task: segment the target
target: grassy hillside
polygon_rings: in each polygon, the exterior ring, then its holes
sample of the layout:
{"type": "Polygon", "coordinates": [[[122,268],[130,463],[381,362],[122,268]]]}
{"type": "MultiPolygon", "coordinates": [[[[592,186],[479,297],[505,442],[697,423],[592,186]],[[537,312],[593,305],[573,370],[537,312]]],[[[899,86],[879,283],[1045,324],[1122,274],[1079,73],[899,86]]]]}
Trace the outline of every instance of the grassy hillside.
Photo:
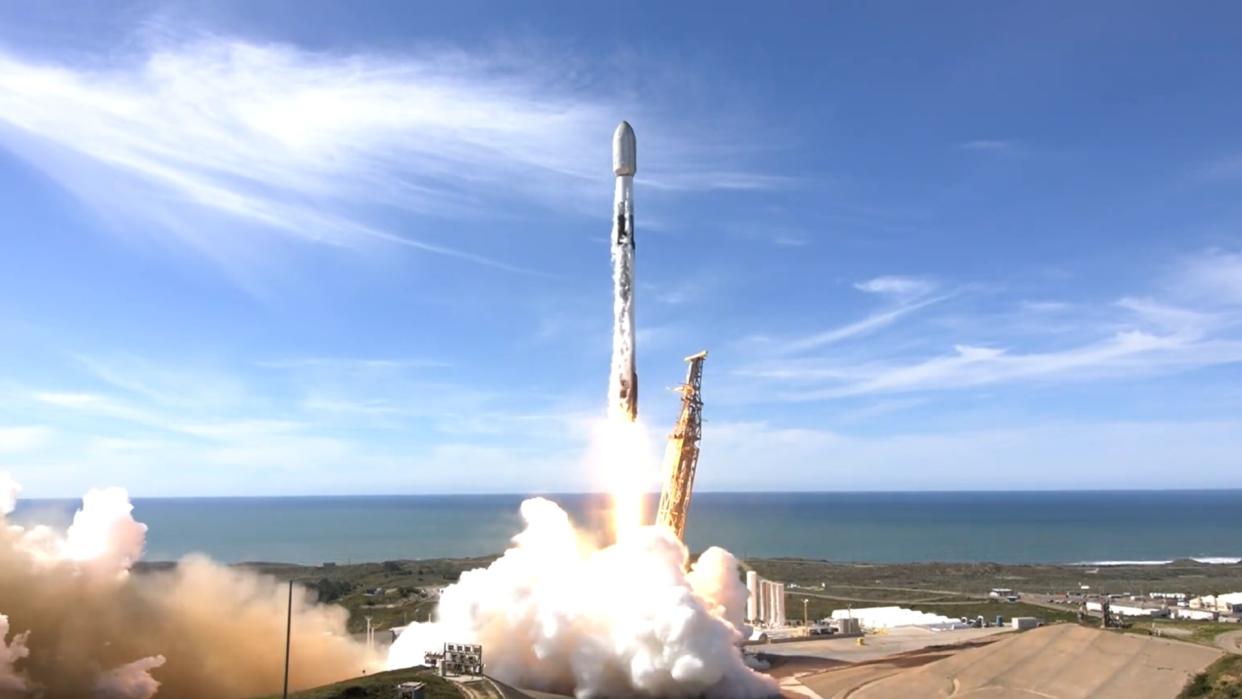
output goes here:
{"type": "MultiPolygon", "coordinates": [[[[426,696],[430,699],[457,699],[463,696],[452,683],[439,677],[429,670],[405,669],[374,674],[313,689],[296,692],[288,695],[293,699],[394,699],[396,685],[403,682],[416,681],[426,683],[426,696]]],[[[262,699],[279,699],[280,695],[276,694],[262,699]]]]}
{"type": "Polygon", "coordinates": [[[265,563],[244,564],[244,567],[285,580],[292,578],[318,591],[320,601],[343,605],[350,613],[348,631],[359,633],[366,629],[366,617],[371,617],[374,628],[381,630],[401,626],[413,621],[424,621],[436,606],[436,590],[456,581],[464,571],[488,565],[495,557],[478,558],[385,561],[381,563],[305,566],[265,563]]]}
{"type": "Polygon", "coordinates": [[[1179,699],[1235,699],[1242,698],[1242,655],[1229,654],[1221,658],[1193,678],[1179,696],[1179,699]]]}

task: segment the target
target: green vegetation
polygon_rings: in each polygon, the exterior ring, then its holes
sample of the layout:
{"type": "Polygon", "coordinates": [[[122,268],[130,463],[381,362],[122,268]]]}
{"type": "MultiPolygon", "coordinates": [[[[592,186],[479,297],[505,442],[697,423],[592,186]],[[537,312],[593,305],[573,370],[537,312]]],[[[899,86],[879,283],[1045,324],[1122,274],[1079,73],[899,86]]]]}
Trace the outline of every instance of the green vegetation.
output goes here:
{"type": "MultiPolygon", "coordinates": [[[[313,689],[294,692],[289,695],[293,699],[391,699],[395,696],[395,687],[400,683],[414,681],[426,684],[426,696],[430,699],[456,699],[464,695],[450,682],[425,669],[407,669],[374,674],[313,689]]],[[[281,695],[277,694],[263,699],[276,699],[281,695]]]]}
{"type": "Polygon", "coordinates": [[[317,591],[320,602],[340,604],[350,612],[348,631],[361,634],[366,628],[366,618],[371,617],[373,628],[381,630],[402,626],[409,622],[426,620],[434,609],[439,589],[456,581],[464,571],[488,565],[495,557],[482,558],[417,560],[341,565],[306,566],[266,563],[241,564],[246,568],[284,580],[293,579],[317,591]]]}
{"type": "MultiPolygon", "coordinates": [[[[808,610],[810,618],[823,618],[836,608],[876,606],[900,606],[956,617],[1034,616],[1047,622],[1075,620],[1077,606],[1050,607],[988,600],[988,590],[1002,586],[1030,594],[1061,594],[1088,585],[1092,592],[1124,593],[1183,592],[1194,595],[1242,589],[1242,565],[1205,564],[1182,560],[1164,566],[1086,566],[1039,564],[951,563],[867,564],[789,558],[747,560],[743,563],[766,578],[787,583],[787,617],[801,619],[803,596],[809,597],[808,610]]],[[[364,631],[369,616],[375,629],[384,630],[428,618],[437,603],[439,589],[456,581],[463,571],[486,566],[495,560],[495,556],[463,559],[399,560],[374,563],[309,566],[254,562],[241,566],[285,580],[292,578],[316,590],[321,601],[343,605],[350,613],[348,628],[353,634],[364,631]]],[[[1210,644],[1216,624],[1184,623],[1193,640],[1210,644]]],[[[138,570],[157,570],[173,564],[143,563],[138,570]]]]}
{"type": "Polygon", "coordinates": [[[1180,694],[1178,699],[1235,699],[1242,698],[1242,655],[1227,654],[1209,666],[1202,672],[1193,677],[1180,694]]]}
{"type": "Polygon", "coordinates": [[[990,623],[999,615],[1004,617],[1006,624],[1013,617],[1024,616],[1035,617],[1045,623],[1077,621],[1076,612],[1026,604],[1019,601],[1014,603],[992,600],[975,600],[965,604],[921,604],[911,605],[912,609],[949,616],[974,618],[981,615],[990,623]]]}

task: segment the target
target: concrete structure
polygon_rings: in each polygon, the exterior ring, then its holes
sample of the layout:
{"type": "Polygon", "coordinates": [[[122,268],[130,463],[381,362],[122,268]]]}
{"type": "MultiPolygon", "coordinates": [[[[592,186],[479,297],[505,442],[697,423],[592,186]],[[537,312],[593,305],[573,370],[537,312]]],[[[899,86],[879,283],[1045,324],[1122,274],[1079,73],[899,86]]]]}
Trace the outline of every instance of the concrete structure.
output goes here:
{"type": "Polygon", "coordinates": [[[748,571],[747,576],[748,600],[747,605],[748,623],[756,626],[777,627],[782,627],[786,625],[785,609],[785,584],[762,579],[755,571],[748,571]]]}
{"type": "Polygon", "coordinates": [[[786,625],[785,608],[785,585],[781,583],[765,580],[760,581],[760,603],[759,618],[770,627],[782,627],[786,625]]]}
{"type": "Polygon", "coordinates": [[[758,583],[759,577],[756,571],[751,570],[746,572],[746,585],[748,593],[747,603],[746,618],[748,623],[758,618],[758,583]]]}
{"type": "Polygon", "coordinates": [[[426,695],[424,683],[418,682],[406,682],[397,685],[397,699],[423,699],[426,695]]]}
{"type": "Polygon", "coordinates": [[[837,633],[843,635],[858,635],[862,634],[862,627],[859,619],[847,616],[848,617],[833,620],[833,625],[837,633]]]}
{"type": "Polygon", "coordinates": [[[1021,631],[1033,629],[1038,627],[1038,620],[1034,617],[1013,617],[1011,620],[1011,624],[1012,628],[1021,631]]]}
{"type": "Polygon", "coordinates": [[[483,649],[481,645],[469,644],[445,643],[443,647],[443,652],[439,662],[440,676],[457,675],[482,676],[483,672],[483,649]]]}

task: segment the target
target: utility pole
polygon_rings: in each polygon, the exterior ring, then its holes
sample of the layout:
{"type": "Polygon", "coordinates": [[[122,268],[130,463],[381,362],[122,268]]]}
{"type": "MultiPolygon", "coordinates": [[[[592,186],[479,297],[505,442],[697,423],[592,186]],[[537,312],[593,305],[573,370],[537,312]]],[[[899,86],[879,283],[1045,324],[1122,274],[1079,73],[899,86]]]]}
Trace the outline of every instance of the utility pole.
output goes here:
{"type": "Polygon", "coordinates": [[[288,699],[288,688],[290,657],[291,643],[291,622],[292,608],[293,586],[293,580],[291,579],[288,585],[288,596],[287,617],[285,658],[284,667],[284,677],[282,695],[282,699],[288,699]]]}
{"type": "Polygon", "coordinates": [[[808,608],[809,598],[804,598],[802,601],[804,609],[804,626],[809,628],[809,623],[808,608]]]}

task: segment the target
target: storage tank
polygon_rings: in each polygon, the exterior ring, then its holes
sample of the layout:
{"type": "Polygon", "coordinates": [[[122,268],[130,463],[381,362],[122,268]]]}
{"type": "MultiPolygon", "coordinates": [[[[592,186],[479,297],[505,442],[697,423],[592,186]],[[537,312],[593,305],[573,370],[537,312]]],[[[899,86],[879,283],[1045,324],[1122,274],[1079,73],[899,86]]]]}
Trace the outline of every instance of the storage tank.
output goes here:
{"type": "Polygon", "coordinates": [[[756,571],[751,570],[746,572],[746,585],[748,593],[746,615],[747,622],[753,623],[758,620],[759,577],[756,571]]]}

